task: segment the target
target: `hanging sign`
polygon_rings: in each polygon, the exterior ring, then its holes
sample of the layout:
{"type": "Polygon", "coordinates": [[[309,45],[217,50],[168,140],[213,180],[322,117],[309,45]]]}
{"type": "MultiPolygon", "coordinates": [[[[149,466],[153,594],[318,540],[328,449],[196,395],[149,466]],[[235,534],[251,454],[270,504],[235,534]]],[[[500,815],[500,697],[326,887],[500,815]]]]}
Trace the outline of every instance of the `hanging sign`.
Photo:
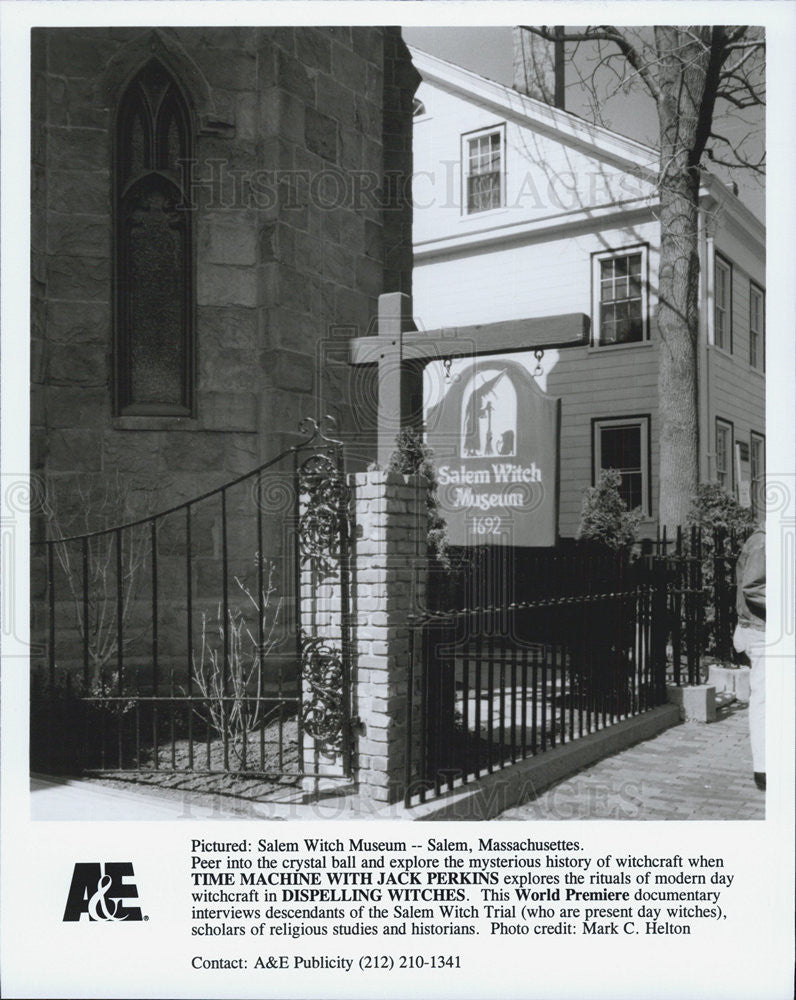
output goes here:
{"type": "Polygon", "coordinates": [[[481,359],[460,371],[442,399],[426,413],[427,442],[433,449],[439,484],[440,514],[446,519],[449,542],[454,545],[553,546],[557,540],[559,399],[543,392],[525,366],[509,358],[494,357],[481,359]]]}

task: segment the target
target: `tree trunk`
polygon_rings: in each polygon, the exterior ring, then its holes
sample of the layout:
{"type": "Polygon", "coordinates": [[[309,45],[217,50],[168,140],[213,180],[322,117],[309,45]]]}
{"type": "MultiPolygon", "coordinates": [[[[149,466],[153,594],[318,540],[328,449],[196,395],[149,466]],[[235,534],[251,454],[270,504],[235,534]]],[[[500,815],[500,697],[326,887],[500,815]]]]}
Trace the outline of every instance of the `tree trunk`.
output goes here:
{"type": "Polygon", "coordinates": [[[684,524],[697,486],[699,471],[698,374],[699,296],[698,218],[700,139],[700,122],[710,50],[676,27],[656,28],[656,45],[658,50],[660,95],[658,105],[661,142],[660,203],[661,249],[657,314],[660,343],[659,376],[660,464],[659,521],[670,532],[684,524]]]}
{"type": "Polygon", "coordinates": [[[658,294],[658,329],[660,341],[659,371],[660,471],[659,519],[670,533],[678,525],[684,525],[697,486],[699,473],[698,374],[699,282],[697,184],[683,184],[684,191],[668,190],[661,192],[661,257],[658,294]]]}

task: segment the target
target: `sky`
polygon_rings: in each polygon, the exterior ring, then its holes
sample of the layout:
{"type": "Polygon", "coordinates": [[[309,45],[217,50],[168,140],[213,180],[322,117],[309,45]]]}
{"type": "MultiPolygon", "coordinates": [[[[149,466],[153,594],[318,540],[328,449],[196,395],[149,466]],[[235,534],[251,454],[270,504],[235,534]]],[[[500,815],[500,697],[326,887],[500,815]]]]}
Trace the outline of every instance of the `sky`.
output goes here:
{"type": "MultiPolygon", "coordinates": [[[[508,26],[480,26],[473,27],[403,27],[403,36],[408,44],[503,84],[512,85],[512,28],[508,26]]],[[[630,95],[618,94],[601,106],[603,123],[621,134],[657,146],[657,118],[653,102],[640,93],[630,95]]],[[[763,180],[749,171],[714,168],[724,182],[732,180],[738,183],[740,197],[757,217],[766,218],[763,180]]],[[[574,62],[566,70],[566,109],[594,121],[584,88],[579,84],[574,62]]],[[[721,127],[726,134],[746,132],[749,126],[736,120],[734,124],[721,127]]],[[[753,127],[762,129],[764,109],[756,109],[752,115],[753,127]]],[[[582,50],[574,54],[577,65],[585,70],[588,56],[582,50]]],[[[567,60],[573,57],[572,46],[567,46],[567,60]]]]}

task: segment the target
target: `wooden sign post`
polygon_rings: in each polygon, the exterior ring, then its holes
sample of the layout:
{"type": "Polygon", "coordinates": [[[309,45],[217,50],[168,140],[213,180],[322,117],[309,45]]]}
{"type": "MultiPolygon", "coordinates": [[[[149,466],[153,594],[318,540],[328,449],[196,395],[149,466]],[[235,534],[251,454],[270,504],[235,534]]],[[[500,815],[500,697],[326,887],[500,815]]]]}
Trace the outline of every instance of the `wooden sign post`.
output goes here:
{"type": "Polygon", "coordinates": [[[429,416],[428,439],[434,450],[440,477],[442,512],[447,519],[453,544],[554,545],[557,508],[558,401],[542,392],[527,371],[515,361],[490,356],[549,349],[564,349],[588,344],[589,317],[576,313],[418,332],[411,317],[411,298],[399,292],[380,295],[378,334],[350,340],[350,363],[378,365],[378,463],[386,467],[395,448],[395,437],[403,426],[422,427],[422,374],[427,362],[459,358],[473,359],[457,385],[429,416]]]}

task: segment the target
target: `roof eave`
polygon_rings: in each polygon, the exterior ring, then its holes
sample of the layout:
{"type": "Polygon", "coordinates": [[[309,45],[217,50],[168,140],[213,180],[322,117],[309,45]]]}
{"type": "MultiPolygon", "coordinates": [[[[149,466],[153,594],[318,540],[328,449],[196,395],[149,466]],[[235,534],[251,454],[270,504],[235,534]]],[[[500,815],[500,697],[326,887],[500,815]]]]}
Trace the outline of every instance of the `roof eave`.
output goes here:
{"type": "Polygon", "coordinates": [[[522,94],[512,88],[491,80],[410,46],[409,50],[415,67],[425,81],[438,83],[469,98],[475,97],[485,103],[503,111],[516,120],[523,120],[548,134],[590,147],[612,158],[625,160],[628,167],[649,168],[652,163],[657,163],[658,151],[654,148],[600,126],[596,126],[573,114],[522,94]]]}
{"type": "Polygon", "coordinates": [[[766,238],[766,226],[718,177],[703,170],[701,181],[700,194],[700,201],[703,206],[706,201],[710,201],[718,207],[751,237],[764,247],[766,238]]]}

